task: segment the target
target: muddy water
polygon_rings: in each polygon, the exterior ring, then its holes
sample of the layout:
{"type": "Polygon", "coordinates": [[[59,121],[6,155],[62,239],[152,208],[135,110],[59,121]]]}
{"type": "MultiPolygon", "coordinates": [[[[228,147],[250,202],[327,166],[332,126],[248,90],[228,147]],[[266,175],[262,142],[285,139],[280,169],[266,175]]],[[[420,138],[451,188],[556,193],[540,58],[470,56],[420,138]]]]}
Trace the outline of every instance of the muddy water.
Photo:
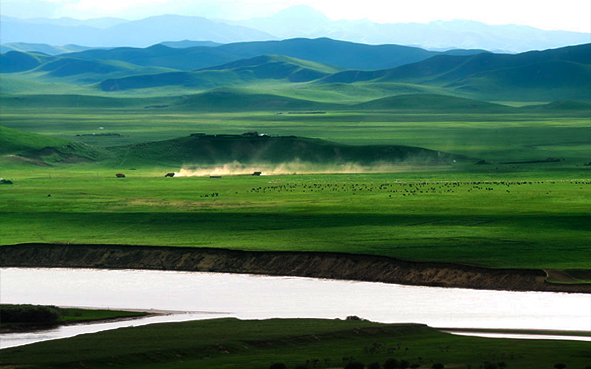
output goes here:
{"type": "MultiPolygon", "coordinates": [[[[591,331],[591,295],[544,292],[512,292],[426,287],[303,278],[184,272],[122,270],[0,268],[0,302],[5,303],[21,303],[118,309],[165,310],[191,313],[170,315],[113,323],[102,326],[101,330],[161,321],[202,319],[229,316],[244,319],[283,318],[344,318],[352,314],[374,321],[389,323],[407,322],[422,323],[435,327],[570,330],[591,331]]],[[[97,324],[63,328],[28,335],[8,334],[0,335],[0,347],[4,348],[49,339],[59,338],[96,331],[97,324]]]]}

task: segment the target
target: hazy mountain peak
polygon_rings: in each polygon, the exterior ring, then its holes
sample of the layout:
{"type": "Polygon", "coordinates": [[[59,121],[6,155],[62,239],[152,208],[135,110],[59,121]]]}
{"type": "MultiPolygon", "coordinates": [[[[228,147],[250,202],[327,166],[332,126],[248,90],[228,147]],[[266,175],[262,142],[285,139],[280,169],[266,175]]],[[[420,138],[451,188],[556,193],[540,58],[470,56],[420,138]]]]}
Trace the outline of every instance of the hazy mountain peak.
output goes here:
{"type": "Polygon", "coordinates": [[[276,13],[272,18],[283,19],[288,19],[291,21],[301,19],[308,21],[329,21],[329,18],[325,16],[325,14],[318,10],[309,6],[305,5],[296,5],[284,9],[276,13]]]}

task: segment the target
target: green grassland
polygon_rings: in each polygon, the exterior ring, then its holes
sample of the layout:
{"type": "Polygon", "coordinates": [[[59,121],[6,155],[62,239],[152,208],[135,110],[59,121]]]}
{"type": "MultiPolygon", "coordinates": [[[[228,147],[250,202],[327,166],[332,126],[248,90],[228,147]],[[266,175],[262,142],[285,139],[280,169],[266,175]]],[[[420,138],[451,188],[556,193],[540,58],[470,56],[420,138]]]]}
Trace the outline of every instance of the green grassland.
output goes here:
{"type": "MultiPolygon", "coordinates": [[[[228,111],[202,112],[179,104],[172,108],[144,108],[155,103],[152,99],[106,99],[110,104],[100,107],[105,98],[89,97],[81,107],[69,107],[75,97],[54,97],[42,108],[34,108],[50,98],[39,95],[33,107],[9,103],[2,111],[3,126],[46,135],[38,136],[8,129],[0,130],[3,150],[0,175],[16,184],[0,186],[0,211],[2,244],[33,242],[123,244],[216,247],[257,250],[331,251],[383,255],[418,261],[442,261],[494,267],[589,270],[591,175],[591,131],[587,106],[578,102],[516,107],[475,102],[475,112],[470,101],[423,94],[377,101],[368,109],[327,109],[318,114],[304,114],[309,110],[261,110],[256,106],[248,108],[248,101],[260,101],[261,97],[244,90],[220,101],[239,106],[228,111]],[[221,143],[211,147],[188,137],[190,133],[237,134],[253,130],[274,135],[293,135],[329,140],[333,151],[349,145],[360,148],[348,163],[308,163],[281,157],[281,152],[295,152],[295,142],[275,148],[261,161],[222,160],[221,143]],[[436,165],[428,162],[402,161],[370,166],[362,162],[376,145],[420,147],[459,157],[436,165]],[[227,176],[225,171],[221,179],[207,178],[221,164],[231,164],[236,174],[257,171],[279,174],[274,176],[227,176]],[[167,172],[195,171],[206,177],[163,178],[167,172]],[[127,178],[115,179],[115,173],[125,173],[127,178]]],[[[301,146],[314,153],[328,147],[324,140],[320,146],[301,146]]]]}
{"type": "MultiPolygon", "coordinates": [[[[0,87],[0,176],[13,183],[0,185],[0,245],[37,242],[64,244],[114,244],[205,247],[273,251],[317,251],[381,255],[416,261],[447,262],[496,268],[532,268],[548,270],[559,283],[591,283],[591,125],[589,45],[514,55],[486,54],[459,56],[443,55],[391,69],[359,71],[319,63],[335,61],[351,62],[334,51],[316,50],[324,59],[297,60],[306,55],[270,56],[279,44],[225,45],[219,50],[175,50],[164,48],[97,50],[56,58],[33,53],[3,53],[0,87]],[[204,139],[189,136],[194,133],[238,135],[249,131],[297,138],[264,138],[277,145],[258,146],[263,139],[226,138],[204,139]],[[184,176],[165,178],[171,171],[184,176]],[[271,175],[251,176],[257,170],[271,175]]],[[[462,369],[480,367],[485,361],[507,363],[507,368],[552,368],[557,361],[574,368],[591,364],[588,343],[557,341],[525,341],[459,337],[416,325],[386,325],[360,321],[286,320],[246,321],[227,319],[122,329],[0,351],[2,364],[40,368],[88,367],[171,368],[267,368],[272,362],[285,362],[290,368],[319,358],[319,368],[344,367],[344,357],[371,363],[394,357],[430,367],[435,362],[462,369]]],[[[332,40],[311,40],[318,47],[334,46],[332,40]]],[[[292,40],[291,44],[306,44],[306,40],[292,40]]]]}
{"type": "Polygon", "coordinates": [[[89,243],[224,247],[253,250],[332,251],[384,255],[419,261],[445,261],[494,267],[589,270],[590,231],[591,107],[588,102],[590,45],[514,55],[487,53],[461,56],[440,55],[387,70],[346,70],[322,60],[278,52],[275,46],[340,45],[342,56],[350,46],[329,41],[299,40],[277,44],[229,45],[218,50],[240,52],[241,58],[225,59],[192,71],[173,63],[191,63],[199,53],[210,53],[211,49],[179,50],[160,46],[142,49],[97,50],[55,57],[32,53],[2,53],[3,65],[11,67],[2,74],[0,150],[0,175],[15,184],[0,186],[1,244],[28,242],[89,243]],[[190,137],[190,133],[240,134],[249,131],[298,139],[269,139],[275,146],[236,139],[207,141],[190,137]],[[216,180],[207,176],[226,163],[232,170],[216,180]],[[169,172],[198,173],[206,177],[163,178],[169,172]],[[226,175],[262,171],[275,176],[230,176],[226,175]],[[115,173],[125,173],[128,178],[116,179],[115,173]],[[500,104],[481,100],[505,101],[500,104]]]}
{"type": "Polygon", "coordinates": [[[252,130],[270,134],[318,138],[348,144],[391,144],[415,146],[488,160],[509,162],[531,160],[541,160],[551,157],[567,158],[573,166],[582,165],[590,160],[591,134],[589,127],[589,109],[574,109],[555,104],[517,108],[481,103],[482,110],[467,108],[463,100],[448,100],[442,109],[428,109],[436,103],[441,104],[439,96],[432,98],[433,104],[421,97],[425,108],[416,110],[416,100],[388,99],[397,107],[388,109],[386,101],[381,101],[382,109],[353,109],[331,104],[291,102],[268,95],[253,94],[249,91],[230,92],[222,94],[210,93],[181,99],[107,98],[83,96],[36,96],[3,99],[2,126],[61,138],[70,141],[74,140],[101,147],[118,146],[177,138],[195,132],[236,134],[252,130]],[[118,133],[122,136],[91,137],[92,133],[118,133]],[[289,114],[295,112],[320,110],[327,114],[289,114]],[[210,106],[217,106],[217,111],[207,111],[210,106]],[[91,135],[77,137],[78,133],[91,135]],[[98,131],[98,127],[104,127],[104,131],[98,131]]]}
{"type": "Polygon", "coordinates": [[[487,173],[480,176],[460,174],[447,171],[433,172],[402,166],[399,173],[375,174],[321,174],[270,176],[225,176],[219,180],[206,177],[163,178],[168,168],[126,171],[127,178],[117,179],[114,171],[39,170],[15,178],[15,185],[1,187],[3,201],[1,206],[2,240],[4,244],[32,242],[124,244],[211,247],[257,250],[328,251],[383,255],[418,261],[443,261],[494,267],[564,269],[591,269],[588,257],[591,187],[591,180],[548,180],[544,174],[529,174],[527,178],[511,174],[502,179],[490,179],[487,173]]]}
{"type": "Polygon", "coordinates": [[[384,363],[389,357],[419,364],[419,368],[430,368],[435,363],[443,363],[446,368],[476,368],[487,362],[504,362],[507,368],[535,369],[552,368],[555,363],[565,363],[568,368],[583,368],[590,363],[591,352],[587,342],[523,340],[505,340],[454,336],[425,326],[404,324],[380,324],[362,321],[321,320],[301,319],[242,321],[234,319],[220,319],[184,323],[158,324],[140,327],[120,329],[2,350],[2,363],[17,368],[103,368],[114,367],[137,368],[253,368],[267,368],[274,362],[284,362],[289,369],[306,364],[316,368],[330,368],[341,367],[354,360],[368,364],[374,362],[384,363]]]}

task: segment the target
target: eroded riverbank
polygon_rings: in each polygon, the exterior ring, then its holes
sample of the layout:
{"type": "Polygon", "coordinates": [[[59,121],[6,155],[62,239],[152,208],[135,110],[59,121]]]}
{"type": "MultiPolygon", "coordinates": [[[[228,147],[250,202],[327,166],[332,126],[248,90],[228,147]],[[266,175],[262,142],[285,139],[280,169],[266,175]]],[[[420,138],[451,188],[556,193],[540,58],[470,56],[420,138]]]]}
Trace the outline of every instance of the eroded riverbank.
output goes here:
{"type": "Polygon", "coordinates": [[[547,282],[547,273],[541,270],[511,269],[491,269],[446,263],[409,262],[390,257],[336,253],[294,252],[258,252],[205,248],[108,245],[19,244],[0,247],[0,267],[46,267],[159,270],[259,274],[268,275],[322,278],[428,286],[519,291],[543,291],[591,293],[591,284],[556,284],[547,282]]]}

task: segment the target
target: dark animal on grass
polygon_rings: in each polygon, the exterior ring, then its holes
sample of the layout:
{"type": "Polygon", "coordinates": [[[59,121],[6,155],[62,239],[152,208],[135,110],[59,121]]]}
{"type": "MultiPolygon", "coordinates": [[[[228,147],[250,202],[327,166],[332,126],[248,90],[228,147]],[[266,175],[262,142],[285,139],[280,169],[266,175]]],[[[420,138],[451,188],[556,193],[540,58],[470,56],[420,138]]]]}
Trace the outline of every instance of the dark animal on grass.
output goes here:
{"type": "Polygon", "coordinates": [[[175,173],[168,173],[164,176],[167,177],[174,177],[175,175],[175,173]]]}
{"type": "Polygon", "coordinates": [[[383,368],[386,369],[395,369],[399,368],[399,361],[393,358],[388,358],[383,365],[383,368]]]}
{"type": "Polygon", "coordinates": [[[355,361],[348,363],[345,367],[345,369],[365,369],[365,365],[363,363],[355,361]]]}
{"type": "Polygon", "coordinates": [[[125,174],[119,173],[117,173],[116,176],[118,178],[124,178],[126,177],[125,174]]]}

